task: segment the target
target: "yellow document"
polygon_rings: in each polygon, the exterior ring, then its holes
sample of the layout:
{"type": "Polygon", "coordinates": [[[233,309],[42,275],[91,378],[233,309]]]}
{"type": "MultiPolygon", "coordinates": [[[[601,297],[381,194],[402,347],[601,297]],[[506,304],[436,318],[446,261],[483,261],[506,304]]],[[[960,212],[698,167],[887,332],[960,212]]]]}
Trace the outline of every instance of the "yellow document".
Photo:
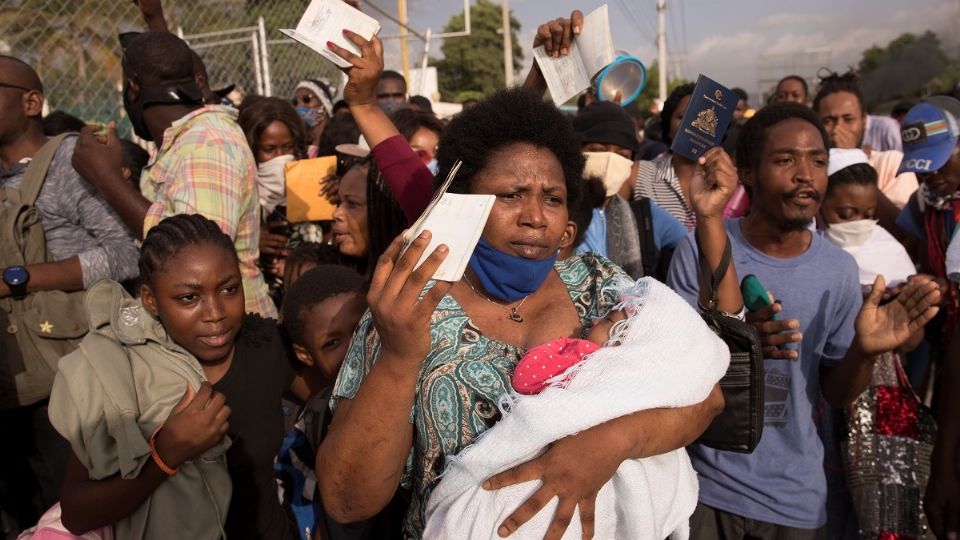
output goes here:
{"type": "Polygon", "coordinates": [[[336,156],[325,156],[316,158],[289,162],[285,168],[287,215],[288,222],[295,223],[310,221],[331,220],[335,207],[321,193],[322,181],[326,176],[335,174],[337,161],[336,156]]]}

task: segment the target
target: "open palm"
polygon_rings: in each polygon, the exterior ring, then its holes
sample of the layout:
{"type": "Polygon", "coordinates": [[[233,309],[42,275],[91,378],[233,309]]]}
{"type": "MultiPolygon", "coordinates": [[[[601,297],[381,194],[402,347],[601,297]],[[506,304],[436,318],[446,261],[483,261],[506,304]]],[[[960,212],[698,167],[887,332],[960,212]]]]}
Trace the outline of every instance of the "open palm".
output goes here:
{"type": "Polygon", "coordinates": [[[939,309],[940,292],[935,282],[929,279],[915,280],[905,286],[899,295],[893,301],[881,306],[880,302],[885,288],[885,281],[882,276],[878,276],[870,294],[865,301],[855,323],[857,335],[864,352],[871,355],[879,354],[897,349],[936,315],[939,309]]]}

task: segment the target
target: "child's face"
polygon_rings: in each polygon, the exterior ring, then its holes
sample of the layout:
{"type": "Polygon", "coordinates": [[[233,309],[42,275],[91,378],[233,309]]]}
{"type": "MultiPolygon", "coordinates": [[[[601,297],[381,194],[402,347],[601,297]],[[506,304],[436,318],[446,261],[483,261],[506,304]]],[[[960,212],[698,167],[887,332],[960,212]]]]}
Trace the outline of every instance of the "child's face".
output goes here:
{"type": "Polygon", "coordinates": [[[332,382],[336,377],[344,360],[350,340],[367,306],[363,295],[359,293],[346,293],[328,298],[317,304],[304,315],[304,328],[303,343],[294,344],[294,350],[299,360],[310,366],[315,366],[325,378],[332,382]]]}
{"type": "Polygon", "coordinates": [[[170,337],[204,364],[218,364],[232,357],[235,339],[243,322],[245,311],[244,296],[239,268],[235,258],[221,247],[206,244],[185,246],[174,256],[165,261],[164,266],[152,276],[152,284],[141,286],[141,297],[143,305],[151,314],[159,319],[170,337]]]}
{"type": "Polygon", "coordinates": [[[587,335],[587,340],[592,342],[602,347],[610,338],[610,332],[614,325],[621,320],[626,319],[626,313],[623,310],[610,312],[607,317],[596,320],[591,330],[587,335]]]}
{"type": "Polygon", "coordinates": [[[847,184],[835,187],[825,199],[821,207],[822,216],[827,224],[831,224],[868,219],[875,219],[878,196],[878,189],[876,185],[847,184]]]}

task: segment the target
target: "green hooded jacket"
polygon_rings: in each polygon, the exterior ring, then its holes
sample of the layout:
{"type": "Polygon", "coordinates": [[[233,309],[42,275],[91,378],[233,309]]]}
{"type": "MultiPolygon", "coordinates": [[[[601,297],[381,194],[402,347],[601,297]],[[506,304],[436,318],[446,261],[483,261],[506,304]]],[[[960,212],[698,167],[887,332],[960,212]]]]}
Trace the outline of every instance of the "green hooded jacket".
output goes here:
{"type": "MultiPolygon", "coordinates": [[[[69,441],[74,452],[94,480],[119,474],[124,478],[135,478],[151,457],[148,437],[164,422],[190,385],[195,391],[206,378],[199,361],[169,337],[160,322],[152,316],[115,281],[102,280],[90,287],[83,299],[89,330],[77,350],[60,359],[49,402],[49,417],[56,430],[69,441]]],[[[201,540],[224,538],[223,527],[230,501],[232,486],[224,455],[231,442],[225,435],[222,441],[199,457],[182,465],[177,473],[164,481],[136,511],[114,525],[117,540],[188,538],[201,540]]]]}

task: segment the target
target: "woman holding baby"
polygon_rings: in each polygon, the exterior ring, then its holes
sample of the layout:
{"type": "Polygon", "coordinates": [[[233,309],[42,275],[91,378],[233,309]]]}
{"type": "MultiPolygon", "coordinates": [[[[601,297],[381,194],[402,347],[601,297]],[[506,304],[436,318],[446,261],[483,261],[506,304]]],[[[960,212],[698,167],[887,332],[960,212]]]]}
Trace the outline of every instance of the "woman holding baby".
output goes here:
{"type": "MultiPolygon", "coordinates": [[[[399,485],[410,491],[410,505],[404,525],[405,537],[421,538],[428,527],[428,502],[448,462],[501,420],[500,398],[511,393],[515,367],[529,349],[560,337],[606,340],[603,330],[616,320],[649,317],[653,312],[619,313],[617,288],[630,287],[629,278],[609,260],[589,253],[557,262],[557,252],[572,236],[568,212],[582,197],[583,156],[569,120],[553,106],[522,90],[507,90],[452,120],[440,143],[438,178],[444,178],[458,159],[463,163],[449,191],[495,195],[497,199],[466,273],[457,284],[429,280],[447,252],[442,245],[416,270],[410,269],[428,245],[428,233],[419,237],[401,258],[399,240],[380,258],[369,292],[370,311],[358,326],[334,391],[335,417],[317,458],[321,496],[327,512],[344,524],[373,516],[390,501],[399,485]]],[[[596,496],[624,461],[659,455],[684,447],[700,435],[723,406],[716,376],[689,405],[630,413],[552,442],[543,454],[477,481],[487,492],[526,482],[531,492],[486,534],[508,536],[529,522],[521,531],[548,538],[561,538],[569,526],[593,537],[596,496]]],[[[704,218],[698,228],[708,262],[716,267],[727,242],[720,215],[737,182],[729,156],[718,150],[705,156],[691,190],[692,202],[704,218]]],[[[714,358],[697,358],[722,372],[726,365],[725,349],[692,309],[682,305],[684,321],[694,320],[687,341],[701,341],[714,358]]],[[[738,287],[735,273],[729,271],[720,289],[720,299],[740,296],[724,293],[725,287],[738,287]]],[[[664,295],[665,286],[646,279],[648,289],[664,295]]],[[[661,313],[655,323],[668,328],[672,322],[661,313]]],[[[720,304],[721,311],[738,312],[742,306],[720,304]]],[[[677,353],[695,352],[678,339],[677,353]]]]}

